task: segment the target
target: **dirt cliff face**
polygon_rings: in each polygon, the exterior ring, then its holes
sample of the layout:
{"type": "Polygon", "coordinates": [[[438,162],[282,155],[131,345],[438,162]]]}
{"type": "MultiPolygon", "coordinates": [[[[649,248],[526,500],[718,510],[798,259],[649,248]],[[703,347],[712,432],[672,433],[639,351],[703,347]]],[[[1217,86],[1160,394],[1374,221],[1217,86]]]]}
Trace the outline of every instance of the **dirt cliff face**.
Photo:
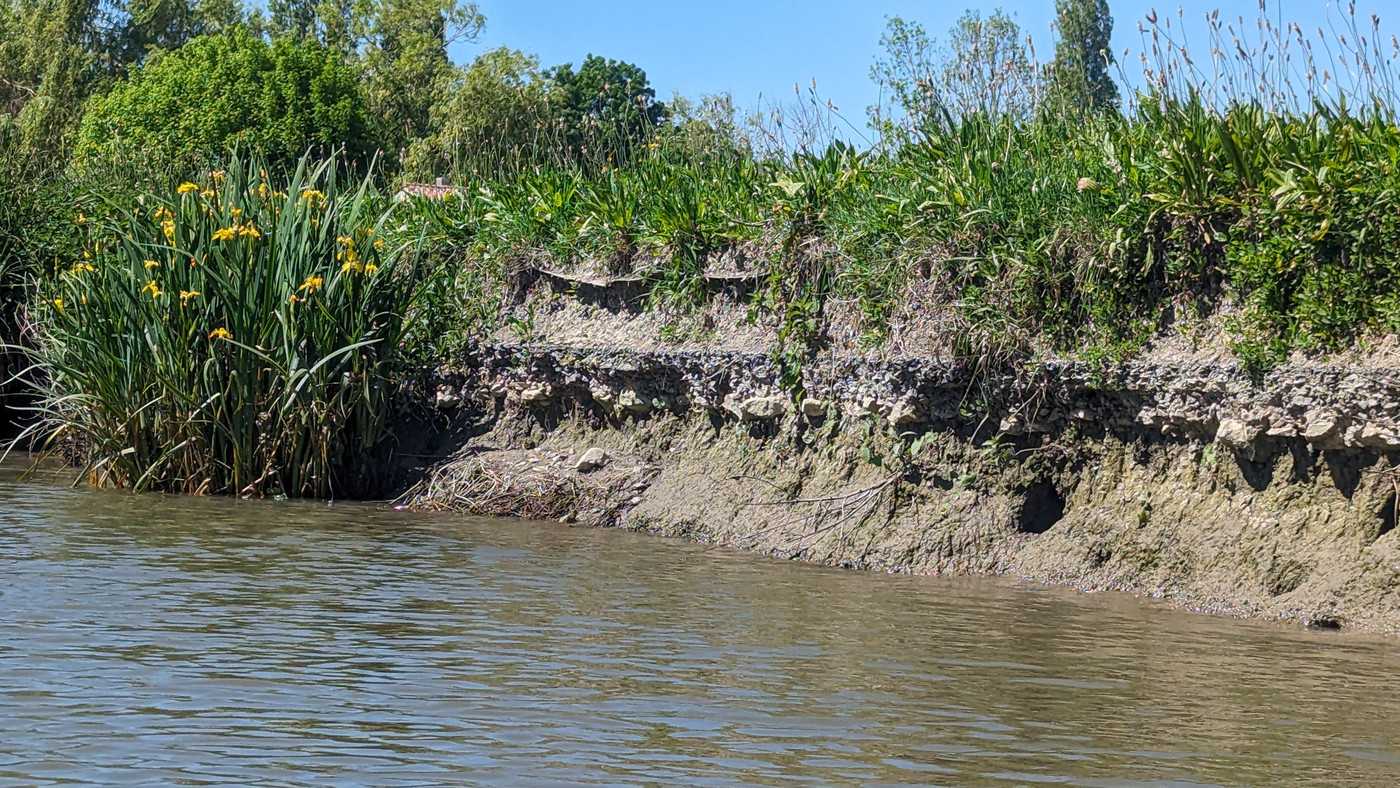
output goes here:
{"type": "Polygon", "coordinates": [[[839,566],[919,573],[1011,573],[1039,581],[1139,593],[1202,611],[1298,620],[1313,625],[1400,632],[1400,537],[1393,532],[1400,481],[1400,372],[1300,364],[1254,380],[1228,363],[1139,363],[1103,369],[1072,363],[1040,363],[989,375],[952,360],[819,356],[799,370],[800,395],[770,354],[733,351],[651,351],[494,345],[479,347],[436,380],[435,401],[443,419],[476,424],[473,436],[405,497],[413,505],[621,526],[839,566]]]}

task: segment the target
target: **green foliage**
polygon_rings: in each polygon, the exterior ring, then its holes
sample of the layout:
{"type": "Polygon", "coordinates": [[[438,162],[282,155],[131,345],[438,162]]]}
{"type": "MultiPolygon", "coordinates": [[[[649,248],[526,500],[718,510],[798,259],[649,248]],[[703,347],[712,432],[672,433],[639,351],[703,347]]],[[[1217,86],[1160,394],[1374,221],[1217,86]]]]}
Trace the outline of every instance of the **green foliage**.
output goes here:
{"type": "Polygon", "coordinates": [[[62,151],[74,130],[98,61],[83,45],[83,40],[96,34],[96,3],[89,0],[3,0],[0,4],[0,137],[6,137],[9,147],[28,154],[53,155],[62,151]]]}
{"type": "Polygon", "coordinates": [[[1278,359],[1288,347],[1340,349],[1365,331],[1394,332],[1400,325],[1396,294],[1400,292],[1400,252],[1397,247],[1400,175],[1394,166],[1400,135],[1389,118],[1340,116],[1320,110],[1308,118],[1281,118],[1256,111],[1230,113],[1222,129],[1225,139],[1265,143],[1267,152],[1240,163],[1238,178],[1249,187],[1249,199],[1241,200],[1235,241],[1225,248],[1231,279],[1246,297],[1240,349],[1266,362],[1278,359]]]}
{"type": "Polygon", "coordinates": [[[214,158],[231,149],[247,151],[280,165],[294,162],[310,148],[328,149],[342,146],[350,159],[366,163],[377,148],[368,133],[365,101],[354,69],[338,52],[306,40],[283,38],[270,44],[243,30],[200,38],[175,51],[157,56],[106,95],[92,98],[77,140],[75,158],[80,164],[103,158],[155,154],[180,162],[214,158]]]}
{"type": "Polygon", "coordinates": [[[246,21],[239,0],[0,0],[0,126],[11,125],[21,130],[19,142],[26,151],[52,155],[66,152],[90,92],[102,90],[110,79],[124,75],[130,67],[144,61],[151,52],[174,49],[198,36],[226,31],[246,21]]]}
{"type": "Polygon", "coordinates": [[[452,78],[453,70],[446,48],[456,41],[474,39],[485,22],[474,3],[462,3],[457,0],[375,0],[369,26],[369,35],[361,51],[364,73],[364,89],[370,116],[376,120],[376,135],[386,151],[399,152],[433,131],[432,105],[452,78]]]}
{"type": "Polygon", "coordinates": [[[142,63],[152,51],[167,51],[177,49],[197,37],[229,31],[247,22],[240,0],[125,0],[120,6],[120,15],[124,22],[121,32],[108,42],[105,49],[114,66],[113,74],[122,74],[128,65],[142,63]]]}
{"type": "Polygon", "coordinates": [[[377,241],[381,220],[369,181],[346,183],[330,161],[308,171],[305,164],[278,187],[256,165],[236,163],[199,181],[143,194],[138,207],[107,222],[82,223],[83,254],[44,284],[36,310],[32,354],[41,380],[41,429],[55,446],[70,445],[95,481],[146,489],[197,492],[326,496],[355,489],[352,460],[360,460],[383,438],[399,339],[413,281],[413,250],[377,241]]]}
{"type": "Polygon", "coordinates": [[[286,36],[301,39],[314,39],[327,46],[348,52],[358,48],[358,39],[367,34],[370,23],[368,5],[352,0],[267,0],[267,16],[263,23],[270,35],[275,38],[286,36]]]}
{"type": "Polygon", "coordinates": [[[474,178],[486,176],[508,178],[537,166],[611,168],[635,156],[640,145],[666,128],[667,111],[648,84],[645,73],[633,65],[591,56],[577,72],[568,64],[541,71],[536,57],[501,47],[484,53],[465,69],[451,70],[438,84],[440,97],[431,107],[427,135],[413,144],[408,156],[408,171],[419,177],[451,171],[474,178]]]}
{"type": "Polygon", "coordinates": [[[422,286],[416,292],[405,323],[404,358],[407,363],[432,366],[452,357],[472,340],[497,328],[510,299],[506,268],[508,255],[482,253],[486,246],[482,238],[486,218],[481,215],[490,203],[489,192],[471,195],[464,199],[451,198],[441,201],[423,201],[400,205],[386,225],[385,238],[392,243],[420,246],[423,250],[422,286]]]}
{"type": "Polygon", "coordinates": [[[562,147],[571,154],[586,159],[590,145],[596,156],[613,155],[618,161],[626,156],[636,143],[650,135],[668,117],[665,105],[657,100],[644,71],[634,65],[590,54],[576,72],[569,63],[550,69],[544,74],[549,83],[549,97],[554,121],[560,129],[562,147]]]}
{"type": "Polygon", "coordinates": [[[455,42],[475,39],[485,24],[476,4],[454,0],[270,0],[265,28],[272,36],[319,42],[351,59],[359,68],[367,118],[373,119],[373,137],[386,151],[397,153],[434,132],[434,101],[451,87],[455,73],[446,49],[455,42]]]}
{"type": "Polygon", "coordinates": [[[872,68],[872,77],[890,96],[889,107],[871,107],[873,126],[884,135],[945,126],[975,115],[1026,117],[1038,97],[1038,76],[1030,61],[1021,30],[1013,19],[997,8],[984,19],[979,11],[967,11],[949,30],[947,44],[939,48],[920,25],[893,16],[880,42],[887,55],[872,68]]]}
{"type": "Polygon", "coordinates": [[[994,117],[1005,115],[1021,118],[1029,112],[1035,99],[1035,72],[1029,60],[1023,34],[1013,19],[997,9],[984,20],[978,11],[967,11],[951,28],[948,58],[943,70],[945,102],[957,116],[981,113],[994,117]]]}
{"type": "Polygon", "coordinates": [[[1117,108],[1119,99],[1118,89],[1112,74],[1112,67],[1116,62],[1111,43],[1113,20],[1106,0],[1056,0],[1058,38],[1054,60],[1050,67],[1052,88],[1058,98],[1077,110],[1087,111],[1117,108]]]}
{"type": "Polygon", "coordinates": [[[940,65],[933,41],[921,25],[896,16],[888,20],[887,27],[879,43],[886,57],[877,60],[871,71],[871,77],[880,88],[882,94],[889,93],[888,106],[876,105],[869,108],[871,124],[876,130],[887,134],[902,125],[908,128],[917,128],[925,118],[932,118],[939,109],[934,83],[940,65]]]}
{"type": "Polygon", "coordinates": [[[59,257],[71,257],[78,249],[73,218],[85,211],[91,213],[87,196],[76,197],[67,189],[70,185],[55,171],[59,167],[51,160],[0,145],[0,304],[5,307],[0,316],[0,341],[12,342],[17,339],[13,323],[15,306],[22,301],[21,288],[29,278],[52,270],[53,261],[59,257]]]}
{"type": "Polygon", "coordinates": [[[485,175],[504,177],[533,163],[541,150],[548,150],[552,141],[549,126],[551,119],[546,87],[539,72],[537,57],[501,47],[482,54],[467,68],[456,71],[446,86],[443,99],[432,104],[430,126],[434,131],[411,147],[406,169],[421,178],[456,171],[479,177],[485,175]]]}

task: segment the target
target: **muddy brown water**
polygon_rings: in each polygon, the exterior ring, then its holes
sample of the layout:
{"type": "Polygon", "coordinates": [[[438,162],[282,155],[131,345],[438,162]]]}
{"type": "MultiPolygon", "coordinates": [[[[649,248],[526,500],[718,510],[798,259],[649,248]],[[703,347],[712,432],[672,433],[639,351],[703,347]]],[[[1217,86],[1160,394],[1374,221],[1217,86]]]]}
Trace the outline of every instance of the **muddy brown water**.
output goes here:
{"type": "Polygon", "coordinates": [[[624,532],[397,512],[369,505],[282,504],[127,495],[0,480],[0,785],[139,784],[159,785],[866,786],[1390,786],[1400,783],[1400,642],[1194,615],[1123,595],[1086,595],[999,579],[907,577],[830,570],[624,532]]]}

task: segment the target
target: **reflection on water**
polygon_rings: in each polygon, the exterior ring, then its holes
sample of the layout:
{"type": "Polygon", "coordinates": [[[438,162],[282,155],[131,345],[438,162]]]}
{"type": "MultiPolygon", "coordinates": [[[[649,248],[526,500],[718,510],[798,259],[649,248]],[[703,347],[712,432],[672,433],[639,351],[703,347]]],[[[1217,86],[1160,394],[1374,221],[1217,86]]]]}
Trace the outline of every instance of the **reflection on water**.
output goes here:
{"type": "Polygon", "coordinates": [[[1171,612],[1121,596],[1090,596],[996,580],[916,578],[825,570],[619,532],[399,513],[364,506],[286,505],[134,496],[0,483],[0,785],[101,784],[375,785],[763,785],[1382,786],[1400,783],[1400,659],[1394,643],[1171,612]]]}

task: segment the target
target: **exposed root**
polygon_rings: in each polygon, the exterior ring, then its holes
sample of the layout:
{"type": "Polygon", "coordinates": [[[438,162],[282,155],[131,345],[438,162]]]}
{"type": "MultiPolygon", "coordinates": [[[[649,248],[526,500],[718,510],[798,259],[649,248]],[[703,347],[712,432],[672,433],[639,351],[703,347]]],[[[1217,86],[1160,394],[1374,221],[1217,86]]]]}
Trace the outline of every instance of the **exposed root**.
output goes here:
{"type": "Polygon", "coordinates": [[[849,528],[864,523],[876,510],[888,491],[895,488],[903,478],[903,474],[895,474],[877,483],[847,494],[815,498],[748,502],[747,506],[781,506],[802,507],[798,513],[773,525],[749,534],[747,541],[752,545],[761,537],[773,531],[788,532],[796,526],[801,530],[796,537],[780,546],[783,552],[796,553],[808,548],[822,535],[840,529],[839,537],[844,539],[849,528]]]}

